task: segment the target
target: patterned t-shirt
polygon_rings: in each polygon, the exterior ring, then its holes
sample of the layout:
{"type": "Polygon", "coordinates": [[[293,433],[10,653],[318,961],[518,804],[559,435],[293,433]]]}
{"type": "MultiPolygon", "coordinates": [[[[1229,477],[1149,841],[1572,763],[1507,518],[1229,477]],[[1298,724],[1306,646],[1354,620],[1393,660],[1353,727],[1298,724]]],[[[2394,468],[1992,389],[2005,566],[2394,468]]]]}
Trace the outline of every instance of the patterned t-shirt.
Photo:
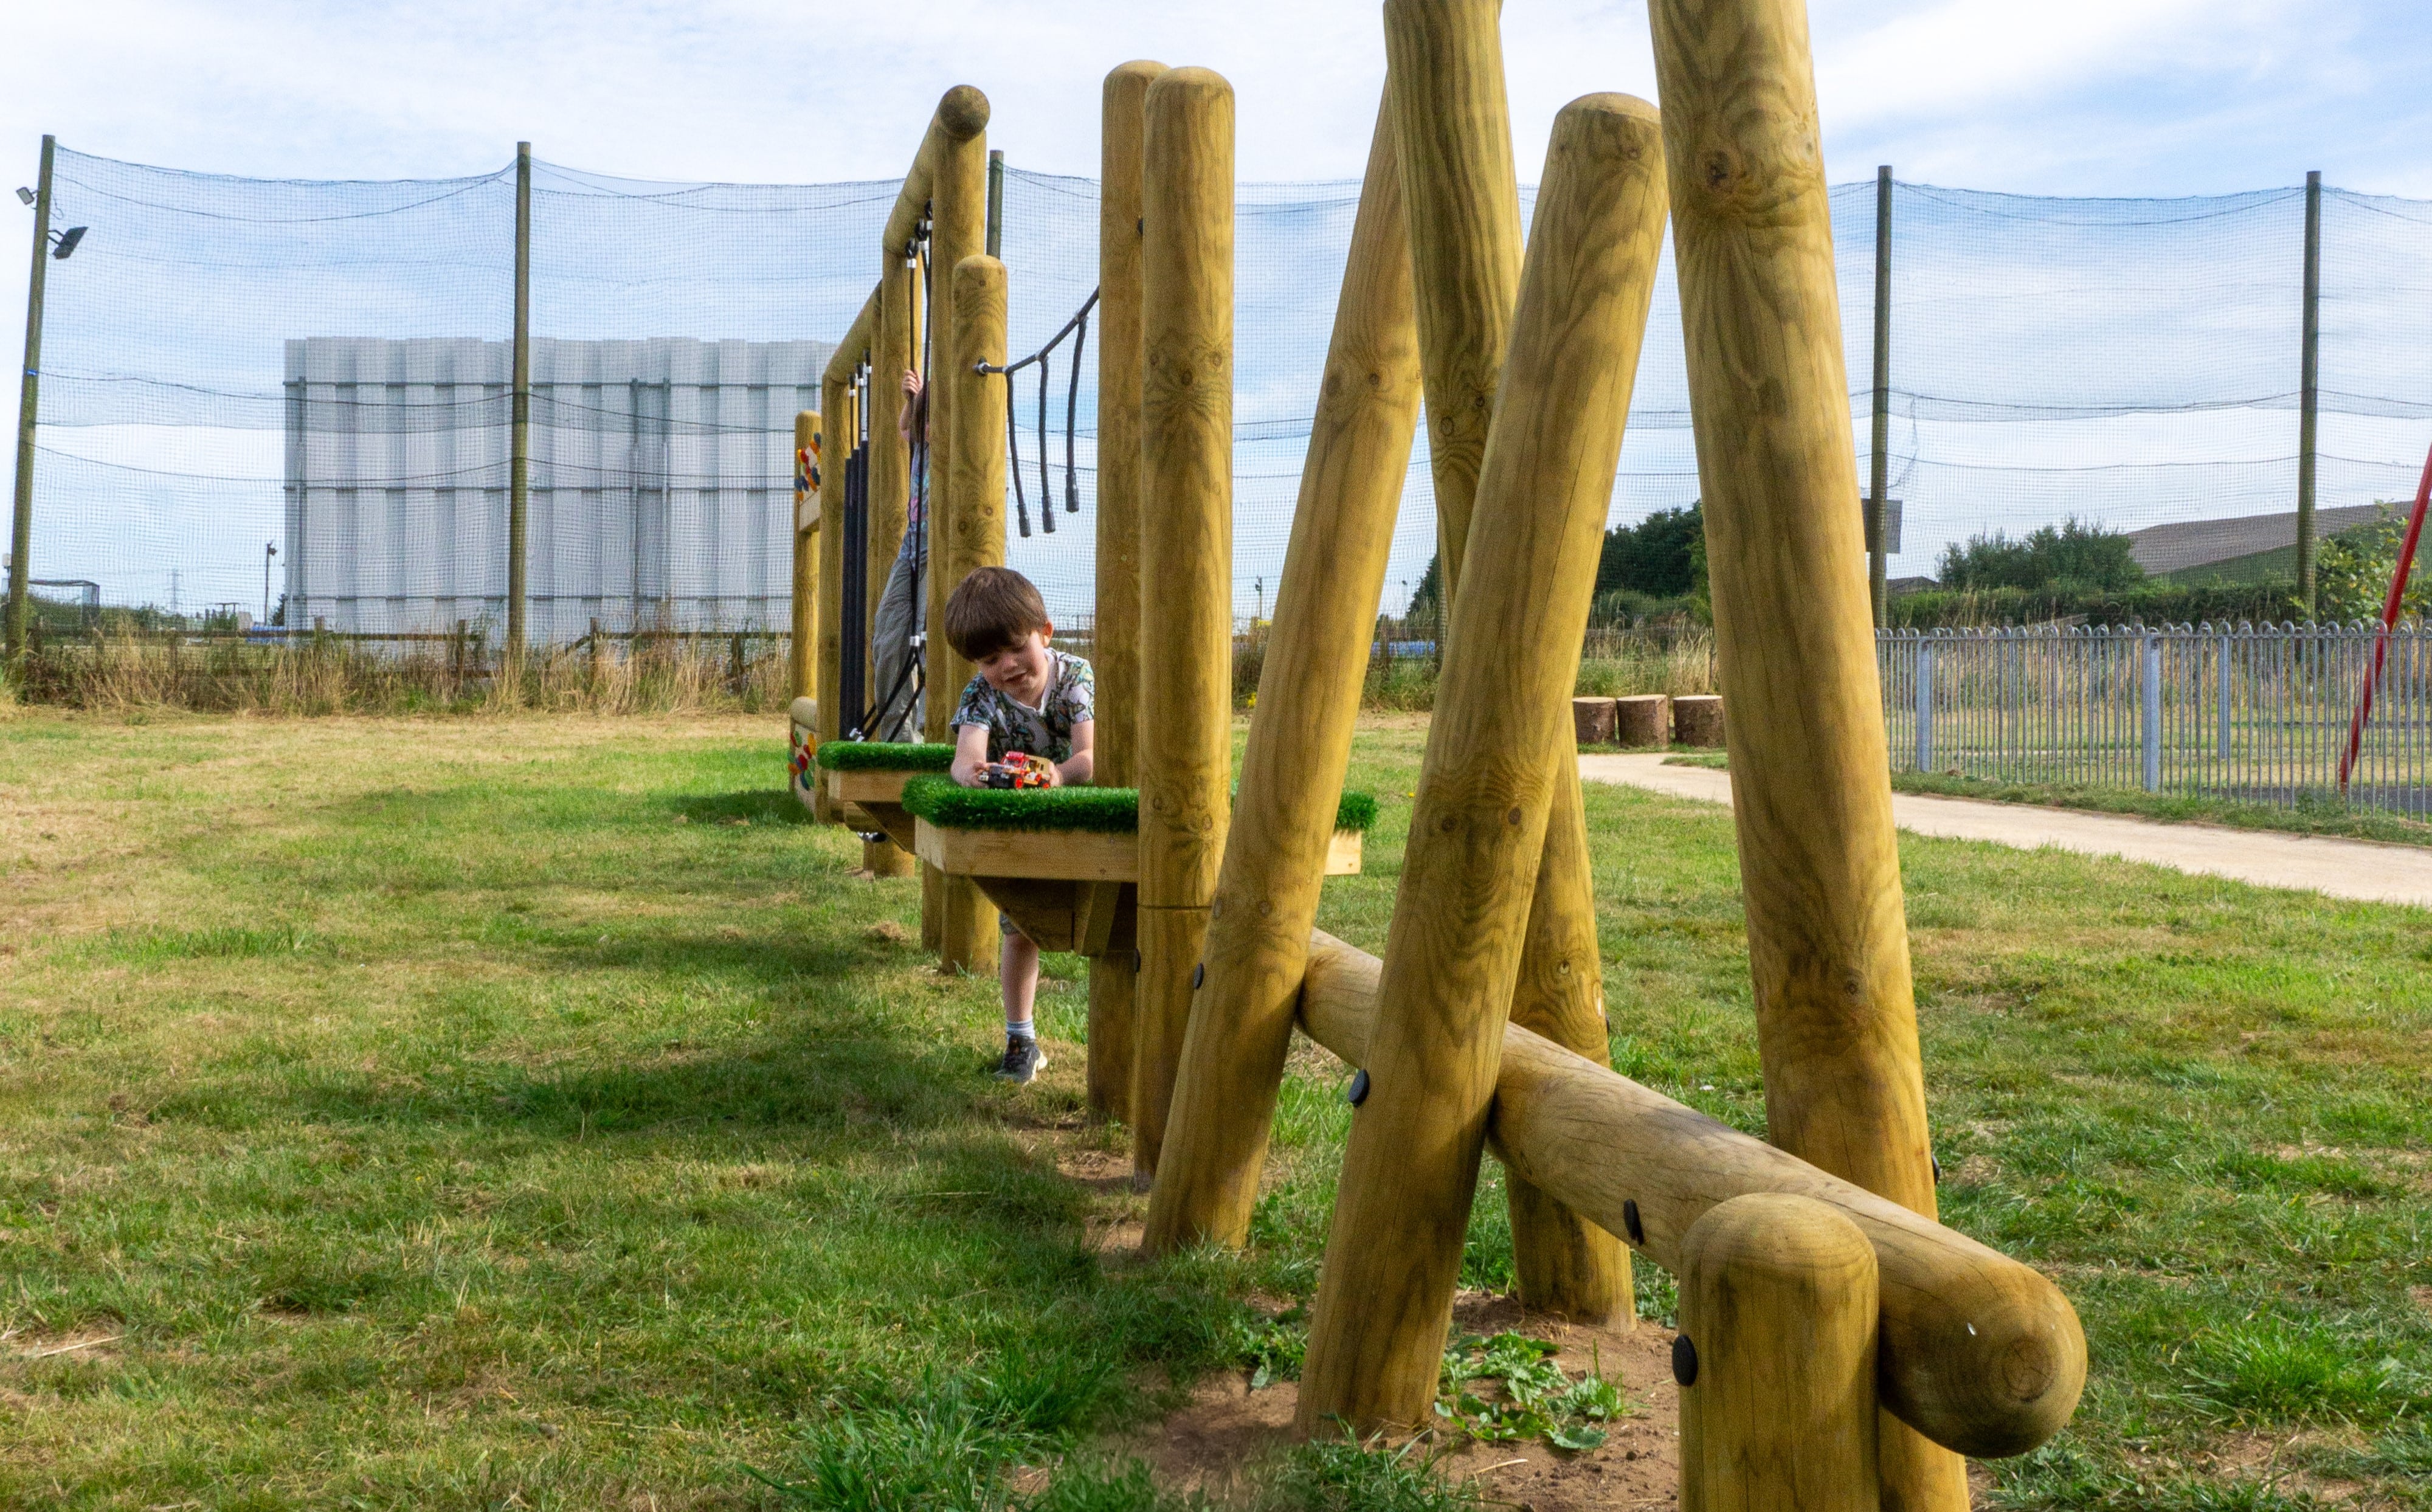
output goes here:
{"type": "Polygon", "coordinates": [[[988,758],[1001,763],[1009,752],[1022,751],[1059,763],[1071,758],[1072,727],[1094,718],[1094,680],[1091,666],[1082,659],[1050,648],[1047,688],[1039,708],[1027,706],[991,685],[984,677],[974,676],[965,689],[951,722],[956,727],[984,724],[988,730],[988,758]]]}

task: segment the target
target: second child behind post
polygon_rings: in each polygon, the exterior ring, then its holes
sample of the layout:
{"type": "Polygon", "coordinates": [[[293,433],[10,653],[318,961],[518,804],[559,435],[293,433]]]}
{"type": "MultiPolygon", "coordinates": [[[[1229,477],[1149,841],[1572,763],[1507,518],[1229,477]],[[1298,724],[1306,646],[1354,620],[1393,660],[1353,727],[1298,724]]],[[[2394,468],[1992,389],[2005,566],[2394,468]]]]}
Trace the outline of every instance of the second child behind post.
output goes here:
{"type": "MultiPolygon", "coordinates": [[[[988,786],[990,776],[1026,768],[1052,785],[1087,785],[1093,775],[1094,680],[1089,663],[1049,646],[1054,630],[1039,591],[1024,576],[1006,567],[981,567],[956,584],[944,609],[943,630],[954,652],[974,664],[978,672],[964,690],[953,717],[956,750],[950,773],[964,786],[988,786]]],[[[1001,916],[1001,980],[1007,1046],[995,1076],[1028,1084],[1046,1064],[1032,1022],[1040,954],[1037,946],[1001,916]]]]}

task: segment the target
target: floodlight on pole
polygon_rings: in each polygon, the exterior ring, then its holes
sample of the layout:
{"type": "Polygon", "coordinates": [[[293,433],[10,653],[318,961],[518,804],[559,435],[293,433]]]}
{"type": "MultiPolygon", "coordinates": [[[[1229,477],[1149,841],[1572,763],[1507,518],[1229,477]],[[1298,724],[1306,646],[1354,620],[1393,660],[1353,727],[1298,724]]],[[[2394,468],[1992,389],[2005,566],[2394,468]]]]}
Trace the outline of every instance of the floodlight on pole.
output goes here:
{"type": "Polygon", "coordinates": [[[34,191],[21,185],[15,192],[23,204],[29,206],[34,204],[36,197],[34,191]]]}
{"type": "Polygon", "coordinates": [[[55,248],[52,255],[55,260],[64,260],[71,256],[86,234],[89,227],[77,226],[54,234],[55,248]]]}

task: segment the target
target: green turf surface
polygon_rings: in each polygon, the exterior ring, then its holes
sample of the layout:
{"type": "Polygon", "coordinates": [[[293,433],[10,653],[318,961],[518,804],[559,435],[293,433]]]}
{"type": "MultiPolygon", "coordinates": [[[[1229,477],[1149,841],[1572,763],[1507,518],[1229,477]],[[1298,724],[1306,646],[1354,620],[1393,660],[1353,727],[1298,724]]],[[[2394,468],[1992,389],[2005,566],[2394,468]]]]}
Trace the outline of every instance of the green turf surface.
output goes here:
{"type": "MultiPolygon", "coordinates": [[[[1044,789],[1001,789],[964,787],[946,776],[922,776],[906,781],[902,798],[905,811],[945,828],[1053,832],[1133,832],[1138,827],[1138,789],[1111,787],[1062,787],[1044,789]]],[[[1375,824],[1379,807],[1373,793],[1346,789],[1338,802],[1336,829],[1365,832],[1375,824]]]]}
{"type": "MultiPolygon", "coordinates": [[[[778,1505],[748,1470],[834,1490],[871,1477],[924,1508],[1005,1507],[1015,1464],[1049,1512],[1141,1512],[1147,1494],[1085,1451],[1170,1400],[1168,1382],[1290,1352],[1271,1315],[1313,1291],[1348,1115],[1339,1067],[1295,1050],[1247,1254],[1144,1266],[1097,1244],[1140,1200],[1059,1170],[1077,1151],[1121,1166],[1120,1141],[1083,1123],[1081,964],[1050,956],[1039,1013],[1054,1065],[1028,1089],[987,1080],[1002,1026],[992,981],[940,978],[918,951],[918,881],[856,882],[853,837],[802,822],[766,719],[185,720],[129,725],[38,714],[0,723],[0,1508],[691,1508],[778,1505]]],[[[1994,1466],[1979,1504],[2059,1511],[2432,1507],[2432,925],[2424,912],[2275,892],[2100,859],[1903,836],[1901,857],[1944,1218],[2055,1276],[2085,1318],[2094,1368],[2078,1422],[2037,1454],[1994,1466]]],[[[1594,783],[1585,790],[1615,1061],[1625,1072],[1747,1130],[1763,1129],[1731,816],[1716,807],[1594,783]]],[[[1424,732],[1407,718],[1362,727],[1351,778],[1380,798],[1363,875],[1327,882],[1320,924],[1371,950],[1383,949],[1424,732]]],[[[1364,1491],[1338,1493],[1330,1460],[1277,1474],[1294,1507],[1419,1507],[1363,1463],[1364,1491]]],[[[1465,1284],[1508,1286],[1511,1242],[1491,1162],[1467,1241],[1465,1284]]],[[[1669,1282],[1642,1264],[1641,1299],[1664,1317],[1669,1282]]]]}
{"type": "Polygon", "coordinates": [[[952,764],[955,748],[949,744],[910,744],[833,740],[821,743],[815,754],[816,763],[824,768],[836,771],[862,770],[945,772],[952,764]]]}

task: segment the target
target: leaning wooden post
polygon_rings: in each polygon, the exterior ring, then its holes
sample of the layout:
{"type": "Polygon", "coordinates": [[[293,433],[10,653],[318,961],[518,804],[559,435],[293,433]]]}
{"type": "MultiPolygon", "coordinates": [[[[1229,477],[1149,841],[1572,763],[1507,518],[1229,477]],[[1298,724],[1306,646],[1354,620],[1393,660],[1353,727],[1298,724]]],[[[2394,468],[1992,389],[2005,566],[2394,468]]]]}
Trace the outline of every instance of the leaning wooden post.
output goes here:
{"type": "MultiPolygon", "coordinates": [[[[1652,28],[1664,118],[1686,353],[1721,674],[1732,709],[1727,731],[1760,1053],[1772,1141],[1815,1165],[1931,1217],[1935,1205],[1861,523],[1849,502],[1859,496],[1824,169],[1803,0],[1652,0],[1652,28]]],[[[1885,1504],[1909,1509],[1966,1507],[1964,1464],[1892,1421],[1881,1436],[1885,1504]]]]}
{"type": "MultiPolygon", "coordinates": [[[[924,738],[935,743],[952,741],[951,721],[957,695],[973,672],[970,664],[953,653],[941,631],[944,601],[971,566],[1003,563],[1002,462],[998,469],[999,503],[982,505],[983,520],[969,533],[954,515],[964,499],[954,485],[959,468],[958,447],[970,433],[956,422],[953,412],[969,389],[941,369],[956,340],[958,272],[965,260],[983,253],[987,231],[988,157],[985,130],[990,109],[983,92],[966,84],[948,91],[938,104],[919,160],[926,167],[925,204],[930,223],[932,358],[927,428],[929,558],[924,612],[924,738]],[[973,555],[959,568],[949,541],[970,534],[973,555]],[[978,540],[993,529],[993,544],[978,540]]],[[[941,967],[949,971],[992,971],[1000,947],[996,911],[970,878],[953,878],[923,865],[923,902],[934,915],[941,967]]],[[[996,429],[971,443],[995,458],[1002,447],[1003,413],[998,412],[996,429]]],[[[900,201],[889,231],[915,208],[900,201]]]]}
{"type": "Polygon", "coordinates": [[[1141,664],[1156,671],[1140,680],[1137,741],[1140,835],[1138,933],[1140,957],[1132,1108],[1136,1180],[1154,1177],[1225,838],[1230,755],[1234,95],[1228,81],[1210,70],[1184,67],[1160,76],[1146,92],[1143,160],[1141,493],[1141,664]]]}
{"type": "Polygon", "coordinates": [[[795,418],[794,440],[798,487],[795,498],[794,539],[789,651],[789,699],[815,696],[815,639],[817,634],[820,548],[819,509],[807,460],[819,450],[820,412],[802,410],[795,418]]]}
{"type": "MultiPolygon", "coordinates": [[[[1499,0],[1390,0],[1385,11],[1391,105],[1405,184],[1426,386],[1444,603],[1455,602],[1521,273],[1521,227],[1498,31],[1499,0]]],[[[1512,1017],[1592,1060],[1609,1060],[1592,882],[1574,744],[1565,730],[1545,757],[1559,772],[1512,1017]]],[[[1633,1313],[1629,1254],[1617,1239],[1577,1218],[1506,1173],[1520,1294],[1526,1305],[1596,1322],[1633,1313]]]]}
{"type": "Polygon", "coordinates": [[[1680,1387],[1681,1512],[1879,1512],[1887,1506],[1878,1470],[1878,1420],[1876,1372],[1879,1277],[1876,1252],[1855,1222],[1811,1197],[1768,1193],[1740,1196],[1708,1210],[1684,1237],[1674,1371],[1680,1387]]]}
{"type": "Polygon", "coordinates": [[[1210,1240],[1236,1247],[1246,1241],[1320,892],[1417,417],[1420,379],[1408,249],[1393,136],[1380,109],[1352,237],[1235,806],[1206,941],[1207,977],[1192,1008],[1143,1242],[1155,1253],[1210,1240]]]}
{"type": "MultiPolygon", "coordinates": [[[[874,703],[887,691],[877,684],[874,633],[877,612],[907,527],[910,456],[898,428],[904,399],[901,379],[909,363],[918,294],[913,274],[898,258],[883,260],[871,333],[871,377],[869,383],[868,463],[867,617],[857,630],[870,647],[870,696],[874,703]]],[[[864,865],[873,877],[912,876],[916,863],[910,854],[884,837],[864,843],[864,865]]],[[[934,920],[924,906],[924,932],[934,920]]]]}
{"type": "MultiPolygon", "coordinates": [[[[1140,176],[1145,98],[1150,83],[1169,70],[1162,63],[1135,59],[1109,72],[1103,86],[1097,438],[1095,594],[1091,656],[1096,688],[1094,782],[1103,786],[1136,786],[1137,715],[1140,678],[1140,176]]],[[[1139,966],[1132,953],[1090,958],[1087,1085],[1090,1111],[1101,1118],[1129,1118],[1139,966]]]]}
{"type": "MultiPolygon", "coordinates": [[[[958,583],[980,567],[1001,565],[1005,558],[1005,453],[1001,445],[1006,424],[1007,385],[1003,378],[977,371],[979,363],[1001,367],[1007,361],[1007,273],[1003,261],[975,252],[950,268],[954,323],[940,344],[938,386],[951,391],[951,470],[943,481],[942,532],[934,539],[933,580],[958,583]]],[[[984,973],[994,966],[1001,947],[997,908],[965,877],[945,878],[943,968],[984,973]]],[[[948,681],[931,684],[931,720],[945,734],[943,723],[975,669],[958,654],[948,659],[948,681]]],[[[943,644],[941,603],[931,621],[933,644],[943,644]]]]}
{"type": "Polygon", "coordinates": [[[1655,109],[1641,100],[1601,93],[1575,101],[1557,116],[1499,395],[1497,423],[1481,469],[1465,580],[1453,600],[1451,632],[1416,799],[1366,1059],[1370,1089],[1353,1122],[1309,1341],[1297,1424],[1315,1433],[1341,1419],[1360,1433],[1425,1421],[1433,1398],[1481,1148],[1559,770],[1545,756],[1566,723],[1608,501],[1655,276],[1664,215],[1664,176],[1655,109]]]}

